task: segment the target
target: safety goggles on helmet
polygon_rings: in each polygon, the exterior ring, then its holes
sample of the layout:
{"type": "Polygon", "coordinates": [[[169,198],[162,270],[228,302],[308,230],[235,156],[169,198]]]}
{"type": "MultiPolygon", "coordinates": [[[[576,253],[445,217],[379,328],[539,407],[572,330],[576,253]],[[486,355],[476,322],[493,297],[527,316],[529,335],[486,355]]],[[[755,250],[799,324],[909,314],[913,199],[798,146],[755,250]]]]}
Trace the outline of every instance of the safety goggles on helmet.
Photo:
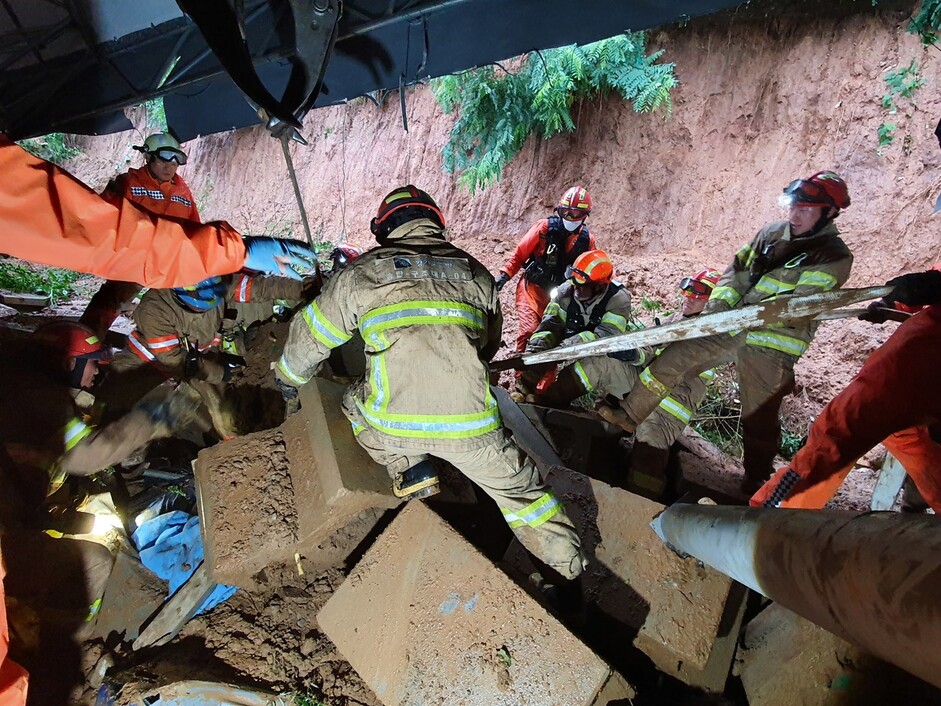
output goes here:
{"type": "Polygon", "coordinates": [[[580,221],[587,217],[588,213],[584,209],[575,208],[557,207],[557,213],[562,219],[572,221],[580,221]]]}
{"type": "Polygon", "coordinates": [[[208,311],[223,304],[226,288],[226,284],[221,277],[211,277],[195,285],[173,288],[172,291],[176,299],[181,303],[198,311],[208,311]]]}
{"type": "Polygon", "coordinates": [[[186,155],[171,148],[161,148],[149,153],[149,154],[164,162],[168,162],[173,161],[182,166],[187,163],[186,155]]]}
{"type": "Polygon", "coordinates": [[[826,208],[837,207],[828,193],[821,185],[813,181],[798,179],[791,182],[783,191],[787,205],[822,207],[826,208]]]}
{"type": "Polygon", "coordinates": [[[706,283],[691,277],[686,277],[681,280],[679,287],[682,293],[686,296],[693,298],[699,298],[703,297],[707,298],[712,294],[713,287],[706,283]]]}
{"type": "Polygon", "coordinates": [[[572,264],[566,267],[565,275],[566,279],[571,280],[574,284],[579,285],[587,284],[590,280],[589,275],[583,271],[574,267],[572,264]]]}

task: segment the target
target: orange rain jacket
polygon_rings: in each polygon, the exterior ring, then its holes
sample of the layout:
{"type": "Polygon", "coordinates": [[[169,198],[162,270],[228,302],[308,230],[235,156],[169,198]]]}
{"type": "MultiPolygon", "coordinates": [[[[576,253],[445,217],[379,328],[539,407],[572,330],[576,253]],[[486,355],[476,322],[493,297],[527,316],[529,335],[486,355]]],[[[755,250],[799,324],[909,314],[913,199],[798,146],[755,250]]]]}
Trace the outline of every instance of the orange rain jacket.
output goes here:
{"type": "Polygon", "coordinates": [[[110,279],[139,282],[146,286],[163,288],[190,285],[212,276],[235,272],[243,267],[246,253],[241,235],[225,222],[201,224],[159,217],[146,212],[126,200],[111,204],[64,170],[30,154],[0,133],[0,252],[43,264],[77,270],[110,279]]]}
{"type": "Polygon", "coordinates": [[[118,203],[122,197],[136,203],[151,213],[198,222],[200,221],[195,201],[188,186],[181,176],[175,175],[170,181],[161,183],[154,178],[146,166],[130,169],[125,173],[118,176],[108,184],[102,196],[113,203],[118,203]]]}

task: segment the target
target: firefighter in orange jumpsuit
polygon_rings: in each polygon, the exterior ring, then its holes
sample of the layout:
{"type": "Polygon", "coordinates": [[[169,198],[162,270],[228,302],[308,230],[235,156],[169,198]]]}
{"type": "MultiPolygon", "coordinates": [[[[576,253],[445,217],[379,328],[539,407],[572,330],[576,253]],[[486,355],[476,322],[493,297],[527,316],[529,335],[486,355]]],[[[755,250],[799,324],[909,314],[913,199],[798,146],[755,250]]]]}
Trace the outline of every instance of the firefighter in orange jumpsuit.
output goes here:
{"type": "Polygon", "coordinates": [[[62,267],[106,278],[139,282],[148,287],[170,287],[191,285],[213,276],[236,272],[243,269],[301,279],[292,267],[307,268],[316,257],[309,247],[298,242],[267,237],[243,237],[228,224],[222,221],[202,224],[157,216],[140,209],[124,198],[110,203],[64,170],[26,152],[0,132],[0,253],[55,267],[62,267]]]}
{"type": "MultiPolygon", "coordinates": [[[[146,162],[143,166],[131,169],[110,182],[103,193],[104,198],[116,203],[123,198],[154,214],[192,221],[199,222],[199,215],[192,193],[182,177],[177,172],[178,167],[187,163],[187,156],[176,139],[166,133],[156,133],[148,137],[142,146],[133,147],[145,155],[146,162]]],[[[141,291],[141,285],[134,282],[107,280],[93,297],[79,321],[91,328],[102,340],[119,313],[127,310],[135,296],[141,291]]]]}
{"type": "Polygon", "coordinates": [[[516,292],[516,303],[518,320],[517,353],[523,353],[530,338],[539,326],[550,299],[550,292],[566,281],[566,270],[582,254],[595,248],[595,240],[584,223],[592,208],[592,199],[587,190],[580,186],[573,186],[564,193],[555,209],[555,215],[540,220],[530,229],[517,246],[511,259],[500,271],[496,283],[498,291],[522,269],[523,273],[518,282],[516,292]]]}
{"type": "Polygon", "coordinates": [[[822,508],[834,494],[859,457],[881,441],[898,458],[924,499],[937,513],[941,512],[941,448],[931,440],[927,426],[941,422],[941,370],[937,364],[937,355],[941,347],[941,271],[931,271],[904,275],[887,282],[896,289],[884,300],[889,305],[926,306],[899,326],[887,342],[873,353],[850,384],[828,404],[812,425],[807,442],[787,466],[782,467],[750,500],[752,506],[802,508],[822,508]]]}

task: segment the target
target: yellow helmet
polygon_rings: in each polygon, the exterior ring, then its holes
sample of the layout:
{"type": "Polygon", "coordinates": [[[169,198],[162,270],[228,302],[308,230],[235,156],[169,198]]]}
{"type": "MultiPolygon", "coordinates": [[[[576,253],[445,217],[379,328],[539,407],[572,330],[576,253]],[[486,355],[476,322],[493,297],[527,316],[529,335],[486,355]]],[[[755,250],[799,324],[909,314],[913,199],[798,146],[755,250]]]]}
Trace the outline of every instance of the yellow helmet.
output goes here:
{"type": "Polygon", "coordinates": [[[156,133],[147,137],[143,146],[134,148],[149,156],[153,155],[165,161],[173,160],[182,165],[186,163],[187,157],[181,148],[180,144],[172,135],[165,133],[156,133]]]}

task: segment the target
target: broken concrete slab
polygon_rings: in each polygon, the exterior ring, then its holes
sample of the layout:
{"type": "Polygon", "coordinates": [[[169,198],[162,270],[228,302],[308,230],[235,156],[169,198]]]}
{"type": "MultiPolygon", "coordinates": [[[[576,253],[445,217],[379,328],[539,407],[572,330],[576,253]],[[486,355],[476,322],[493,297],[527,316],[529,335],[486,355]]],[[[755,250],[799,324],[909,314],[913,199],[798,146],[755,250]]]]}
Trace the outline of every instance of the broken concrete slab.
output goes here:
{"type": "MultiPolygon", "coordinates": [[[[605,625],[603,638],[604,644],[621,645],[632,643],[662,671],[696,687],[718,692],[724,690],[741,624],[746,590],[731,591],[733,583],[727,576],[701,565],[694,558],[682,559],[666,547],[648,526],[651,521],[665,506],[564,468],[557,468],[546,477],[578,529],[590,563],[582,579],[586,601],[592,613],[601,615],[605,625]]],[[[522,546],[515,541],[504,560],[520,580],[535,570],[522,546]]]]}
{"type": "Polygon", "coordinates": [[[734,673],[740,676],[750,706],[777,706],[783,703],[800,704],[804,706],[848,706],[862,703],[873,704],[893,703],[926,704],[941,704],[941,691],[894,666],[884,662],[781,606],[773,602],[746,625],[741,647],[737,653],[734,673]]]}
{"type": "Polygon", "coordinates": [[[341,563],[375,526],[385,510],[398,506],[385,469],[375,463],[357,444],[339,406],[343,386],[319,378],[302,388],[302,409],[276,429],[242,436],[201,451],[194,467],[198,493],[206,562],[214,581],[251,589],[254,583],[251,577],[271,562],[293,560],[297,554],[305,571],[315,571],[341,563]]]}
{"type": "Polygon", "coordinates": [[[320,627],[386,706],[414,706],[430,704],[505,706],[531,704],[598,705],[633,697],[633,690],[625,681],[611,678],[613,670],[423,503],[412,501],[392,522],[318,614],[320,627]]]}

